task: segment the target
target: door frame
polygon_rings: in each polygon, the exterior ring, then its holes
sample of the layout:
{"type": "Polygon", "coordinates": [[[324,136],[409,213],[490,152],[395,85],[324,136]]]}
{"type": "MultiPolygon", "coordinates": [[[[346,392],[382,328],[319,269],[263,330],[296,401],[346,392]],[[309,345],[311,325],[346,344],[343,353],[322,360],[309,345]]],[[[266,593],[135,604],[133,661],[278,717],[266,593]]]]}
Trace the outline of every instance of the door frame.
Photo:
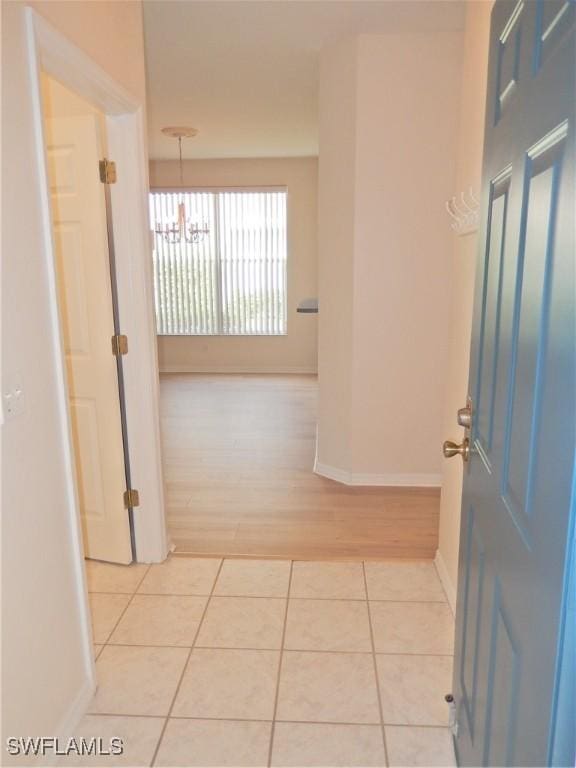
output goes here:
{"type": "Polygon", "coordinates": [[[82,538],[78,492],[76,487],[74,457],[58,299],[55,253],[53,238],[46,149],[44,135],[41,83],[41,72],[54,78],[99,109],[105,115],[109,158],[122,160],[118,180],[111,190],[119,306],[122,319],[122,331],[129,337],[130,351],[123,361],[126,404],[126,417],[133,485],[139,490],[141,503],[134,513],[135,558],[140,562],[161,562],[167,557],[169,546],[166,527],[160,437],[159,402],[159,381],[152,282],[152,259],[141,258],[142,254],[151,254],[148,209],[148,178],[144,105],[114,80],[89,57],[55,29],[30,6],[26,11],[27,39],[31,78],[31,94],[34,123],[33,127],[39,176],[43,180],[40,191],[43,226],[44,253],[49,285],[51,310],[50,329],[58,381],[58,411],[64,437],[64,449],[67,468],[68,514],[77,557],[76,569],[80,583],[84,582],[82,538]]]}

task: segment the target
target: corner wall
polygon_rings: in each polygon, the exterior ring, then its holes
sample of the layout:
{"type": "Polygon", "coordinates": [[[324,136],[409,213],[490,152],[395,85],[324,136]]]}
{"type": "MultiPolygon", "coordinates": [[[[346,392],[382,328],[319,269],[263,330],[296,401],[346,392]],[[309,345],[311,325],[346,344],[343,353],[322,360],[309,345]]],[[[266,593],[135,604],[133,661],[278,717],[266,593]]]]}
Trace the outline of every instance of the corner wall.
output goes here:
{"type": "Polygon", "coordinates": [[[353,265],[355,214],[356,112],[356,76],[357,40],[349,38],[323,51],[320,64],[319,136],[320,140],[319,171],[319,327],[318,370],[319,377],[317,471],[322,466],[340,470],[349,468],[351,459],[350,438],[352,405],[353,285],[353,265]]]}
{"type": "Polygon", "coordinates": [[[354,356],[353,449],[352,472],[403,478],[412,485],[439,485],[442,429],[442,407],[446,375],[451,234],[443,203],[450,196],[454,181],[460,76],[461,34],[439,32],[432,34],[404,34],[359,37],[358,98],[358,141],[356,173],[356,230],[354,272],[354,356]]]}
{"type": "Polygon", "coordinates": [[[451,231],[443,206],[454,187],[462,33],[438,32],[364,35],[339,43],[323,51],[320,84],[320,291],[319,366],[320,404],[317,471],[352,484],[440,486],[442,426],[449,318],[451,231]]]}
{"type": "MultiPolygon", "coordinates": [[[[85,589],[76,538],[70,524],[69,465],[66,452],[67,438],[57,404],[59,380],[51,324],[51,284],[46,260],[40,190],[45,181],[39,176],[33,120],[33,102],[26,28],[26,3],[14,1],[2,4],[2,221],[2,391],[20,386],[23,392],[23,413],[2,423],[2,660],[3,684],[2,731],[4,736],[65,735],[83,713],[94,688],[93,664],[88,622],[85,615],[85,589]]],[[[143,100],[144,74],[141,3],[121,2],[35,2],[34,7],[113,76],[143,100]]]]}
{"type": "MultiPolygon", "coordinates": [[[[479,194],[481,180],[490,18],[493,2],[471,2],[466,4],[467,11],[464,43],[456,183],[451,195],[466,190],[471,186],[479,194]]],[[[460,442],[465,432],[456,425],[456,411],[466,405],[475,275],[478,242],[476,232],[467,235],[453,238],[451,253],[452,286],[449,329],[449,345],[443,423],[443,438],[460,442]]],[[[443,461],[439,539],[437,564],[453,608],[456,602],[463,468],[462,462],[458,459],[443,461]]]]}
{"type": "MultiPolygon", "coordinates": [[[[296,314],[296,308],[300,300],[317,296],[317,189],[318,164],[316,157],[305,158],[271,158],[219,160],[189,160],[184,162],[184,177],[187,187],[231,187],[286,186],[288,191],[288,260],[287,269],[288,315],[287,336],[158,336],[158,351],[161,372],[270,372],[317,373],[317,314],[296,314]]],[[[178,161],[151,160],[150,165],[150,188],[161,187],[176,188],[180,186],[178,161]]]]}

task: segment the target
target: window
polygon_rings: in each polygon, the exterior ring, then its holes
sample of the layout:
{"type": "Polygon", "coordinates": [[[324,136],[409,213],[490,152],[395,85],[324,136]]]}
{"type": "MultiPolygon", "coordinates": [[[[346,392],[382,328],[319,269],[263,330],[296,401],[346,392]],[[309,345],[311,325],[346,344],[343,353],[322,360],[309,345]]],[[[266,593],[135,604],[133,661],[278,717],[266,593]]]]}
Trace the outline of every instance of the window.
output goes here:
{"type": "Polygon", "coordinates": [[[188,221],[201,226],[206,225],[209,232],[197,243],[179,242],[170,244],[162,234],[154,234],[154,281],[157,333],[163,335],[281,335],[286,333],[286,262],[287,258],[286,213],[286,191],[205,191],[151,192],[150,197],[150,212],[153,231],[159,226],[173,225],[178,219],[178,205],[184,203],[188,221]]]}

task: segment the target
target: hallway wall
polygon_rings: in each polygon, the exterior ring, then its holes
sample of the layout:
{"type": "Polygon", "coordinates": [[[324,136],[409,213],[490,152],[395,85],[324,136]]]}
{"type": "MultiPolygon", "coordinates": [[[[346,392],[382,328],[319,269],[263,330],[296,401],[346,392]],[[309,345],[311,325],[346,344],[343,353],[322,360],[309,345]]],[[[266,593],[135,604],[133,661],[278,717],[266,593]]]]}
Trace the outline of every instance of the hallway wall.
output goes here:
{"type": "Polygon", "coordinates": [[[450,275],[451,233],[443,202],[453,193],[460,85],[461,32],[363,35],[336,43],[323,52],[320,82],[320,183],[319,258],[320,289],[319,362],[320,402],[317,469],[320,473],[352,484],[440,486],[442,411],[446,372],[450,275]]]}
{"type": "MultiPolygon", "coordinates": [[[[59,367],[55,364],[51,309],[51,277],[46,261],[40,191],[44,182],[37,167],[26,23],[27,3],[17,1],[2,3],[2,95],[3,121],[2,144],[2,378],[3,390],[21,386],[24,400],[23,412],[2,424],[2,595],[4,618],[2,643],[3,661],[3,734],[12,736],[59,735],[71,728],[89,700],[94,686],[92,651],[87,635],[88,625],[83,614],[84,584],[74,531],[69,530],[71,509],[68,437],[58,406],[59,367]]],[[[34,7],[143,102],[145,93],[141,3],[117,0],[110,2],[35,2],[34,7]]]]}
{"type": "Polygon", "coordinates": [[[322,52],[320,67],[319,133],[320,139],[319,172],[319,297],[321,308],[318,332],[318,367],[320,395],[318,401],[318,458],[327,465],[345,468],[351,463],[351,446],[350,439],[352,409],[353,285],[354,218],[356,135],[356,76],[357,38],[352,38],[329,47],[322,52]]]}
{"type": "MultiPolygon", "coordinates": [[[[301,299],[317,297],[317,157],[204,160],[184,161],[184,179],[188,187],[286,186],[288,193],[288,272],[287,335],[281,336],[158,336],[158,350],[161,372],[268,372],[313,373],[317,372],[317,316],[312,314],[296,314],[296,308],[301,299]]],[[[150,188],[159,187],[176,188],[180,186],[178,161],[152,160],[150,164],[150,188]]]]}

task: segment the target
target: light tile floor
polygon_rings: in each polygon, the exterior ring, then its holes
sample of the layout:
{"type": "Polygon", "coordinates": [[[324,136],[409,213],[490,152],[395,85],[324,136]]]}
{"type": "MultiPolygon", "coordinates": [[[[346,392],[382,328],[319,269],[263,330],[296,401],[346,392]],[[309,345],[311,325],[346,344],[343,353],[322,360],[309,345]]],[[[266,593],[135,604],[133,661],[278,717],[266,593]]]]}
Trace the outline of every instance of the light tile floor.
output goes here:
{"type": "Polygon", "coordinates": [[[452,766],[454,761],[444,696],[451,688],[453,618],[432,562],[396,562],[360,563],[227,560],[173,556],[161,565],[125,567],[87,561],[87,575],[93,621],[98,690],[75,736],[118,736],[125,741],[122,757],[74,759],[75,765],[191,766],[452,766]]]}

